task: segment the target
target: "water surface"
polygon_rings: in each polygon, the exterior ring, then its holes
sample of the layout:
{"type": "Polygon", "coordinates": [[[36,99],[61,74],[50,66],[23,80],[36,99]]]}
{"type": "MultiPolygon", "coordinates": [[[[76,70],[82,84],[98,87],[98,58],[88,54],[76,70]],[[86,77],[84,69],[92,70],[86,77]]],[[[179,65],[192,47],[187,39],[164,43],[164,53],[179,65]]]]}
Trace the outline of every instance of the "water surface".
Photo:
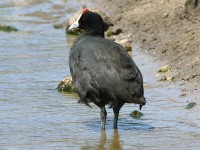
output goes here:
{"type": "MultiPolygon", "coordinates": [[[[69,37],[66,37],[64,28],[59,30],[53,28],[54,24],[61,23],[65,21],[74,13],[81,8],[84,2],[75,0],[59,0],[55,1],[51,0],[2,0],[0,3],[0,22],[9,25],[15,26],[19,31],[10,33],[0,32],[0,126],[0,149],[4,150],[43,149],[92,149],[139,149],[143,150],[158,149],[198,149],[200,146],[200,131],[199,124],[186,121],[191,116],[188,111],[184,109],[185,104],[166,95],[167,89],[161,89],[160,84],[156,81],[155,70],[159,67],[154,63],[148,63],[156,61],[135,49],[134,54],[134,59],[143,72],[145,83],[149,85],[145,90],[145,95],[147,99],[147,104],[143,109],[144,116],[139,119],[133,119],[128,115],[134,110],[138,110],[138,106],[131,104],[124,105],[120,113],[118,132],[112,129],[113,115],[112,110],[108,109],[108,119],[105,133],[100,131],[100,117],[99,110],[96,106],[92,105],[92,109],[77,103],[77,98],[71,95],[59,93],[55,90],[59,82],[67,75],[69,75],[68,61],[69,47],[69,37]]],[[[171,93],[173,98],[173,89],[171,93]]]]}

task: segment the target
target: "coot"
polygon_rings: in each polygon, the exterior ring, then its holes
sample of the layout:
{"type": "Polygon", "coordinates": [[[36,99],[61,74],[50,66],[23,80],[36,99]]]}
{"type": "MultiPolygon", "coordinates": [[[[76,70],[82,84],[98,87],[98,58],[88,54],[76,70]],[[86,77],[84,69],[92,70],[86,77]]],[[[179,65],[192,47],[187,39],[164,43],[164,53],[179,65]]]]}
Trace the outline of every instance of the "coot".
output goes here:
{"type": "Polygon", "coordinates": [[[105,107],[108,103],[112,109],[113,107],[114,117],[114,121],[113,125],[114,129],[117,129],[117,124],[119,112],[120,108],[126,103],[132,103],[139,104],[141,108],[146,102],[144,97],[143,82],[143,78],[141,73],[137,66],[129,55],[122,46],[110,40],[104,38],[104,24],[102,19],[100,15],[85,8],[82,14],[77,21],[72,24],[69,29],[79,28],[85,30],[75,41],[71,49],[69,58],[69,62],[70,70],[73,80],[75,88],[80,98],[79,102],[90,106],[89,103],[92,102],[100,108],[101,112],[101,129],[105,130],[106,119],[107,113],[105,107]]]}

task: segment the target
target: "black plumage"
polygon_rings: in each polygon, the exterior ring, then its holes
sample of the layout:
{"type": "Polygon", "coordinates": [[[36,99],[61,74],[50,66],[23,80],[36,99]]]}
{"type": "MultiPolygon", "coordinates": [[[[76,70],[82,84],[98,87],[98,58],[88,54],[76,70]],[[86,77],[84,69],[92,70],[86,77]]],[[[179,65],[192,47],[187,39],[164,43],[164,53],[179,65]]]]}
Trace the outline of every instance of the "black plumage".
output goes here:
{"type": "Polygon", "coordinates": [[[132,59],[122,46],[110,40],[104,38],[104,25],[101,17],[96,13],[86,10],[85,10],[82,15],[79,19],[77,27],[86,30],[75,41],[71,49],[70,53],[69,62],[70,70],[74,83],[75,88],[80,98],[79,102],[84,103],[89,106],[89,103],[92,102],[98,106],[101,110],[101,117],[102,129],[105,130],[106,117],[107,113],[106,112],[105,105],[110,104],[110,107],[112,107],[114,112],[114,128],[117,128],[117,123],[119,111],[122,106],[126,103],[133,103],[141,105],[139,106],[145,105],[146,102],[144,97],[143,82],[142,74],[132,59]]]}

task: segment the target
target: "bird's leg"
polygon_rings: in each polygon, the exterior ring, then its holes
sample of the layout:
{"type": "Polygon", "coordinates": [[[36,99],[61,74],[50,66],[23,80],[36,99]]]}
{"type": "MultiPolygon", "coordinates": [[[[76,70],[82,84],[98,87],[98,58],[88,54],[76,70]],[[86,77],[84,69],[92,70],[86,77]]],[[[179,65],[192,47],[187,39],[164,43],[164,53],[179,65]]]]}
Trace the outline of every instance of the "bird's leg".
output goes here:
{"type": "Polygon", "coordinates": [[[118,118],[120,109],[124,104],[125,103],[120,103],[118,104],[113,107],[114,117],[113,128],[116,129],[117,129],[118,118]]]}
{"type": "Polygon", "coordinates": [[[105,107],[105,106],[101,108],[101,129],[104,130],[105,130],[106,121],[107,113],[105,107]]]}
{"type": "Polygon", "coordinates": [[[114,117],[113,128],[116,129],[117,129],[118,117],[119,113],[119,109],[117,110],[118,109],[113,109],[114,113],[114,117]]]}

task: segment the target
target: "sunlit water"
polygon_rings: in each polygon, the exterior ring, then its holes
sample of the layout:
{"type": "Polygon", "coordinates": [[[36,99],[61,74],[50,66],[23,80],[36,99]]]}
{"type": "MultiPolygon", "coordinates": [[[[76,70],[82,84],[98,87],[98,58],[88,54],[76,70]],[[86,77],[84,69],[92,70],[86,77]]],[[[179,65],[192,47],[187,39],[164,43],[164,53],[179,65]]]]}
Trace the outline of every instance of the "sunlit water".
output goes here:
{"type": "Polygon", "coordinates": [[[67,75],[69,75],[68,61],[69,47],[68,37],[66,37],[64,28],[59,30],[53,28],[54,24],[61,23],[65,21],[74,13],[82,7],[84,1],[68,0],[59,0],[55,1],[51,0],[46,1],[38,0],[4,0],[0,2],[0,22],[14,26],[20,31],[10,33],[0,32],[0,131],[0,150],[47,149],[85,149],[83,150],[92,149],[141,149],[178,149],[182,150],[187,149],[198,149],[200,146],[200,127],[196,124],[188,123],[188,111],[184,109],[185,103],[180,102],[170,98],[161,91],[153,73],[159,67],[148,63],[155,61],[138,51],[134,51],[134,58],[144,74],[145,83],[151,85],[145,89],[145,95],[147,100],[147,104],[143,109],[144,116],[139,119],[133,119],[128,115],[134,110],[138,110],[138,106],[131,104],[125,104],[120,113],[118,132],[112,129],[113,115],[112,110],[108,109],[108,119],[105,132],[100,132],[100,117],[99,110],[94,104],[92,109],[77,103],[77,98],[66,94],[58,93],[55,89],[60,81],[67,75]]]}

